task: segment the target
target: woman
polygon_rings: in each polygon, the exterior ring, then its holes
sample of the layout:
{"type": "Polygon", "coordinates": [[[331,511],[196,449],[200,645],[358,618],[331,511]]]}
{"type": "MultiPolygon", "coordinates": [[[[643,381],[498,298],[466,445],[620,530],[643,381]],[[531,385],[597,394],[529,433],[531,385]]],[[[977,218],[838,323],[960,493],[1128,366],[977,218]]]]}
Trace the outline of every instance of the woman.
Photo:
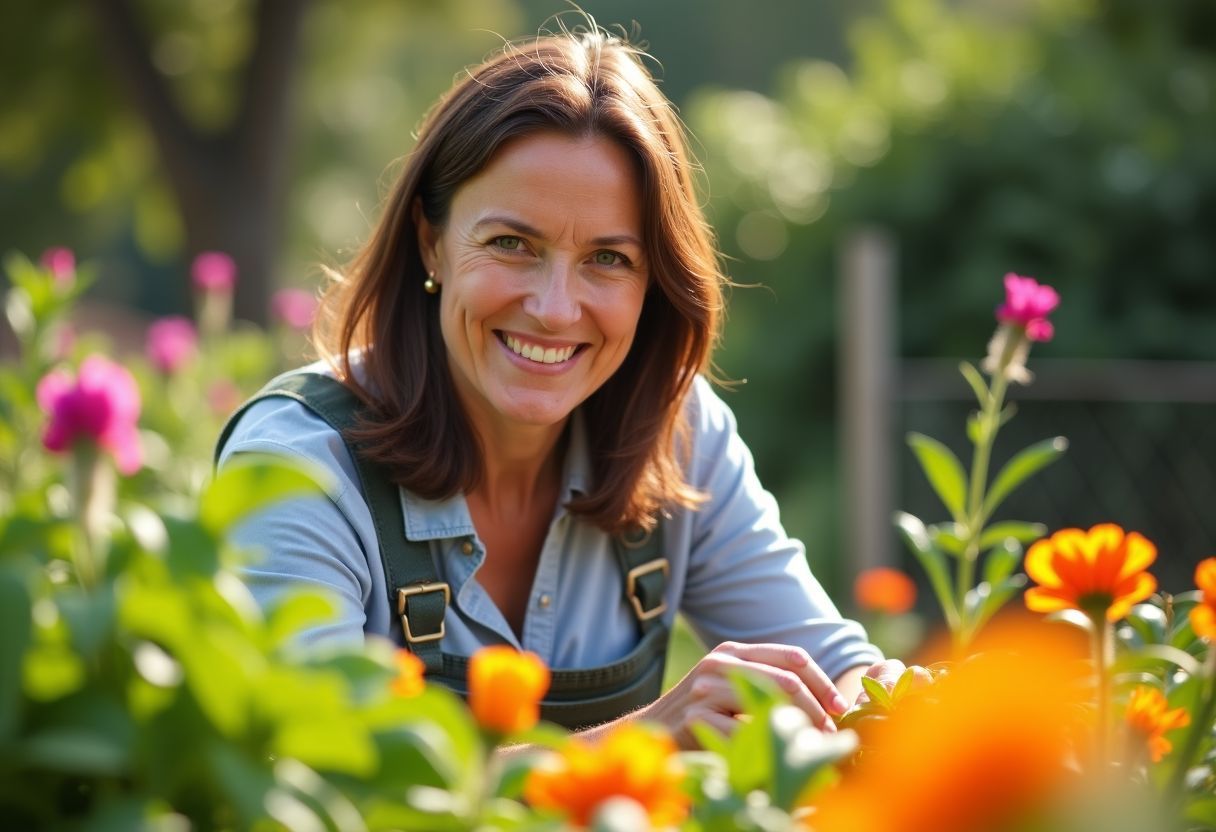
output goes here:
{"type": "Polygon", "coordinates": [[[774,679],[825,731],[859,694],[863,672],[887,680],[903,666],[884,662],[855,623],[843,621],[807,568],[802,545],[784,535],[773,500],[760,486],[729,411],[701,377],[719,329],[723,280],[710,232],[697,203],[682,126],[631,47],[603,33],[549,36],[505,49],[468,73],[430,112],[371,238],[323,300],[316,342],[325,361],[312,369],[332,377],[290,375],[273,394],[242,411],[223,443],[221,462],[242,451],[288,453],[311,459],[336,475],[329,498],[285,503],[248,523],[239,538],[269,554],[244,574],[260,601],[270,604],[289,588],[321,587],[339,599],[338,618],[307,635],[325,643],[388,634],[424,657],[431,677],[460,689],[465,657],[484,644],[509,644],[538,653],[556,672],[545,716],[579,728],[626,715],[664,723],[687,748],[697,721],[729,733],[739,708],[727,675],[738,668],[774,679]],[[713,649],[675,688],[657,699],[668,626],[679,609],[713,649]]]}

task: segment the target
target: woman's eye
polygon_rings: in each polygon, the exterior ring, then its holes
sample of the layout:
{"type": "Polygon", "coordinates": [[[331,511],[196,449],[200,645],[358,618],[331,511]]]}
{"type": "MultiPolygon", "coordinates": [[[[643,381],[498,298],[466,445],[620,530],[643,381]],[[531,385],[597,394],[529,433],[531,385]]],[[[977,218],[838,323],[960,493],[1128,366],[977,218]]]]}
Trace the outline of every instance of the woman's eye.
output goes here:
{"type": "Polygon", "coordinates": [[[616,252],[608,250],[604,250],[595,253],[593,259],[596,265],[606,266],[623,265],[628,262],[624,256],[616,252]]]}
{"type": "Polygon", "coordinates": [[[493,239],[490,243],[501,249],[509,251],[519,251],[523,249],[523,242],[521,238],[513,236],[501,236],[493,239]]]}

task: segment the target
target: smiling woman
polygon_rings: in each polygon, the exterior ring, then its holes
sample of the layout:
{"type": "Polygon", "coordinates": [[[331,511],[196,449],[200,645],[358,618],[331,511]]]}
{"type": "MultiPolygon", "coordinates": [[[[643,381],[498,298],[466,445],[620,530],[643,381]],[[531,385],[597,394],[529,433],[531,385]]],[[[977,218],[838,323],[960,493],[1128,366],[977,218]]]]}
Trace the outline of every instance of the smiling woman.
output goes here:
{"type": "Polygon", "coordinates": [[[306,635],[315,644],[387,635],[422,659],[430,681],[467,691],[467,657],[488,644],[534,651],[554,672],[542,716],[580,729],[620,718],[660,721],[683,746],[695,746],[694,723],[731,732],[740,706],[728,676],[741,670],[773,679],[826,731],[860,690],[860,675],[897,676],[899,663],[883,663],[857,624],[843,620],[807,567],[803,546],[784,534],[773,499],[759,484],[730,412],[703,377],[718,333],[725,277],[695,193],[683,129],[632,46],[595,28],[509,45],[466,75],[430,111],[372,236],[323,299],[314,338],[324,361],[276,380],[232,419],[221,440],[220,464],[245,451],[302,455],[335,473],[330,496],[284,503],[247,522],[237,539],[267,552],[244,576],[261,603],[271,604],[297,587],[323,588],[337,600],[338,617],[306,635]],[[679,610],[714,650],[671,690],[659,697],[669,627],[679,610]]]}

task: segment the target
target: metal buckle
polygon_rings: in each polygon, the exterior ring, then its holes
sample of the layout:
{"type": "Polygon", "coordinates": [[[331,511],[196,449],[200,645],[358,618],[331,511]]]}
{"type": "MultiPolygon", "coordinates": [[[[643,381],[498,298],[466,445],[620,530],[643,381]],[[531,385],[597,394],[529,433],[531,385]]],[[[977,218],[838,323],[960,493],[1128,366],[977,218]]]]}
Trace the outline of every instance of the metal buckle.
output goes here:
{"type": "Polygon", "coordinates": [[[670,577],[670,567],[666,558],[659,558],[633,568],[626,575],[626,593],[640,622],[645,621],[660,615],[667,610],[666,596],[659,605],[650,610],[643,609],[641,602],[636,594],[636,585],[639,578],[656,571],[662,571],[665,577],[670,577]]]}
{"type": "Polygon", "coordinates": [[[442,619],[437,633],[416,636],[412,633],[407,612],[407,600],[410,596],[439,591],[443,591],[445,608],[450,605],[450,585],[441,581],[434,583],[423,583],[398,589],[398,613],[401,618],[407,642],[411,644],[423,643],[442,639],[445,634],[445,623],[442,619]]]}

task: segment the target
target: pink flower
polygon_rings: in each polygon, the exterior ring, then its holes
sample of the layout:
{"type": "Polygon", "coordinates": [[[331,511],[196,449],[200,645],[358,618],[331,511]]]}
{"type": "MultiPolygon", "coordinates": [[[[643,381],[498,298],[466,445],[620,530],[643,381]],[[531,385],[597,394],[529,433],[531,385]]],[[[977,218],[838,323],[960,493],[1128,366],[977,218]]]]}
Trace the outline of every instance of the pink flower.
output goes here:
{"type": "Polygon", "coordinates": [[[40,259],[40,264],[51,272],[57,284],[68,286],[74,281],[76,270],[76,263],[73,251],[65,247],[53,247],[45,250],[40,259]]]}
{"type": "Polygon", "coordinates": [[[277,291],[271,298],[271,308],[274,315],[289,327],[298,330],[305,330],[311,326],[317,310],[318,302],[312,293],[301,289],[290,288],[277,291]]]}
{"type": "Polygon", "coordinates": [[[207,293],[231,293],[236,280],[236,264],[230,256],[222,252],[208,251],[197,254],[192,265],[192,276],[195,287],[207,293]]]}
{"type": "Polygon", "coordinates": [[[43,445],[52,452],[66,452],[79,440],[93,442],[113,454],[119,470],[128,476],[138,470],[142,462],[142,451],[136,426],[140,411],[140,394],[134,378],[126,369],[101,356],[91,355],[84,360],[75,379],[66,369],[49,372],[39,383],[36,390],[37,401],[50,418],[43,436],[43,445]]]}
{"type": "Polygon", "coordinates": [[[198,338],[194,324],[187,318],[180,316],[169,316],[155,321],[148,329],[146,344],[146,353],[148,358],[155,367],[166,374],[172,374],[185,364],[193,360],[197,353],[198,338]]]}
{"type": "Polygon", "coordinates": [[[1031,341],[1048,341],[1054,336],[1054,328],[1046,316],[1058,306],[1060,299],[1055,289],[1047,285],[1038,283],[1034,278],[1008,273],[1004,279],[1006,294],[1006,302],[997,309],[996,316],[1000,322],[1013,324],[1023,328],[1031,341]]]}

